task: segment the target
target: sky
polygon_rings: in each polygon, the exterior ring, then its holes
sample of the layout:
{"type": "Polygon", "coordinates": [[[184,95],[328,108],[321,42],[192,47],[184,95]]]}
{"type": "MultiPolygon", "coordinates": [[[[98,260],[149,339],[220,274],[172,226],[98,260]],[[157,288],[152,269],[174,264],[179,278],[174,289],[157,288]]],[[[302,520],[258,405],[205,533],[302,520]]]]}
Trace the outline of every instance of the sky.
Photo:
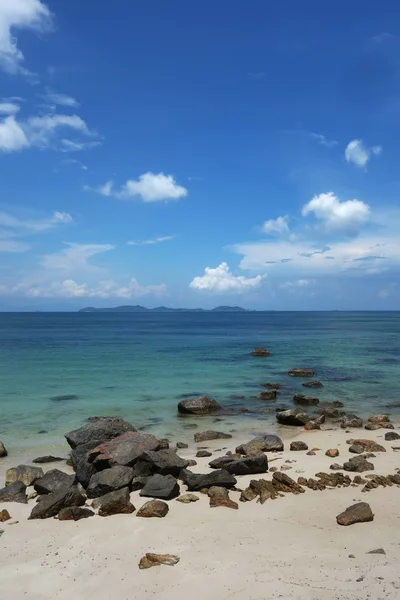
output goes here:
{"type": "Polygon", "coordinates": [[[125,304],[209,308],[223,304],[263,310],[400,310],[400,162],[400,4],[395,0],[338,2],[241,0],[169,0],[114,0],[0,0],[0,310],[74,310],[87,306],[103,307],[125,304]]]}

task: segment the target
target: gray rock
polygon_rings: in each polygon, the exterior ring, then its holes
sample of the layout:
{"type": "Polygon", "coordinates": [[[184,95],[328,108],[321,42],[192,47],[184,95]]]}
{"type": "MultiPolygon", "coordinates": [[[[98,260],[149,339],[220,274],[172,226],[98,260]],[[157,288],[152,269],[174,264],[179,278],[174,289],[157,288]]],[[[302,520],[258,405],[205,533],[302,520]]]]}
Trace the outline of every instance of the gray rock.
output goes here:
{"type": "Polygon", "coordinates": [[[55,457],[51,455],[49,455],[47,456],[38,457],[32,460],[32,463],[39,464],[43,464],[55,462],[60,462],[66,460],[60,457],[55,457]]]}
{"type": "Polygon", "coordinates": [[[72,486],[74,487],[45,495],[42,496],[40,501],[36,504],[31,513],[29,519],[44,519],[56,516],[63,508],[74,506],[84,506],[86,498],[78,489],[79,488],[72,486]]]}
{"type": "Polygon", "coordinates": [[[374,465],[366,460],[364,456],[356,456],[352,458],[347,462],[345,462],[343,466],[345,471],[361,473],[370,470],[374,470],[374,465]]]}
{"type": "Polygon", "coordinates": [[[70,507],[62,508],[58,514],[58,519],[61,521],[71,520],[76,521],[94,516],[95,513],[90,509],[83,507],[74,506],[70,507]]]}
{"type": "Polygon", "coordinates": [[[254,438],[250,441],[237,447],[235,451],[239,454],[249,455],[254,454],[258,452],[278,452],[284,450],[284,445],[282,441],[278,436],[274,435],[267,435],[261,435],[254,438]]]}
{"type": "Polygon", "coordinates": [[[127,432],[101,444],[89,451],[88,462],[94,464],[98,470],[116,465],[129,466],[134,466],[143,453],[147,451],[154,451],[160,449],[160,442],[152,435],[140,432],[127,432]]]}
{"type": "Polygon", "coordinates": [[[277,396],[277,391],[272,389],[271,390],[262,392],[259,394],[259,398],[263,400],[275,400],[277,396]]]}
{"type": "Polygon", "coordinates": [[[264,455],[259,456],[252,456],[239,460],[235,460],[229,463],[224,465],[224,470],[233,475],[249,475],[253,474],[266,473],[268,470],[268,458],[264,455]]]}
{"type": "Polygon", "coordinates": [[[135,507],[130,501],[130,493],[127,487],[109,493],[97,499],[92,504],[93,508],[99,508],[98,515],[104,517],[111,516],[117,514],[130,514],[135,511],[135,507]]]}
{"type": "Polygon", "coordinates": [[[180,471],[188,466],[188,460],[180,457],[173,449],[168,450],[152,451],[144,452],[135,465],[135,475],[140,476],[149,476],[157,473],[163,475],[172,475],[176,477],[178,476],[180,471]]]}
{"type": "Polygon", "coordinates": [[[20,465],[13,468],[7,469],[6,474],[5,485],[7,486],[18,481],[24,483],[26,487],[33,485],[35,481],[42,477],[43,477],[44,473],[41,467],[34,467],[26,465],[20,465]]]}
{"type": "Polygon", "coordinates": [[[292,441],[290,445],[290,450],[293,451],[306,451],[308,450],[308,446],[305,442],[301,441],[292,441]]]}
{"type": "Polygon", "coordinates": [[[96,442],[99,444],[104,441],[112,439],[119,436],[124,433],[130,431],[136,431],[132,424],[129,423],[118,417],[99,417],[88,424],[76,430],[70,432],[65,435],[67,442],[73,449],[80,445],[96,442]]]}
{"type": "Polygon", "coordinates": [[[318,405],[319,403],[319,399],[315,397],[307,395],[301,394],[300,393],[294,395],[293,400],[295,404],[305,405],[309,406],[318,405]]]}
{"type": "Polygon", "coordinates": [[[198,443],[206,441],[221,439],[231,439],[232,435],[222,432],[214,431],[208,430],[210,431],[200,432],[196,432],[194,435],[194,440],[197,444],[198,443]]]}
{"type": "Polygon", "coordinates": [[[158,518],[162,518],[166,516],[169,511],[169,507],[167,503],[160,500],[152,500],[145,503],[139,510],[136,515],[138,517],[152,518],[154,517],[158,518]]]}
{"type": "Polygon", "coordinates": [[[36,481],[35,480],[34,487],[35,491],[39,494],[46,494],[53,493],[65,488],[70,488],[74,484],[75,480],[75,475],[69,475],[66,473],[57,469],[54,469],[49,471],[42,477],[36,481]]]}
{"type": "Polygon", "coordinates": [[[149,477],[145,476],[136,476],[138,477],[134,477],[131,483],[130,487],[131,491],[138,491],[142,489],[147,482],[147,481],[149,477]]]}
{"type": "Polygon", "coordinates": [[[321,382],[317,381],[310,381],[302,384],[303,387],[310,388],[322,388],[323,386],[323,384],[321,382]]]}
{"type": "Polygon", "coordinates": [[[362,454],[364,451],[364,446],[356,444],[352,444],[349,448],[349,452],[356,454],[362,454]]]}
{"type": "Polygon", "coordinates": [[[95,474],[91,477],[89,485],[87,488],[87,494],[88,498],[100,497],[110,492],[130,486],[134,476],[134,472],[132,468],[119,465],[117,465],[109,469],[106,469],[95,474]]]}
{"type": "Polygon", "coordinates": [[[400,435],[398,433],[390,431],[390,432],[385,433],[385,440],[388,441],[393,441],[398,440],[400,439],[400,435]]]}
{"type": "Polygon", "coordinates": [[[205,396],[201,396],[197,398],[185,399],[179,402],[178,407],[178,412],[182,414],[187,414],[200,415],[211,414],[222,410],[222,406],[215,400],[209,397],[205,396]]]}
{"type": "Polygon", "coordinates": [[[350,414],[346,414],[342,421],[341,426],[341,428],[347,429],[348,428],[361,428],[363,425],[363,420],[355,414],[349,413],[350,414]]]}
{"type": "Polygon", "coordinates": [[[212,456],[212,453],[206,450],[198,450],[196,454],[196,458],[206,458],[212,456]]]}
{"type": "Polygon", "coordinates": [[[330,464],[330,469],[333,470],[343,470],[343,465],[337,464],[339,463],[335,463],[331,465],[330,464]]]}
{"type": "Polygon", "coordinates": [[[3,442],[0,441],[0,458],[4,458],[4,457],[8,456],[8,452],[6,448],[3,443],[3,442]]]}
{"type": "Polygon", "coordinates": [[[314,370],[310,368],[294,368],[289,371],[288,370],[288,375],[294,377],[310,377],[314,376],[314,370]]]}
{"type": "Polygon", "coordinates": [[[280,411],[276,413],[276,417],[278,422],[283,425],[296,426],[303,426],[307,424],[311,420],[309,415],[300,409],[289,409],[291,410],[280,411]]]}
{"type": "Polygon", "coordinates": [[[187,449],[189,447],[188,444],[181,442],[177,442],[176,447],[178,449],[187,449]]]}
{"type": "MultiPolygon", "coordinates": [[[[225,465],[230,463],[235,459],[231,456],[221,456],[216,458],[209,462],[209,464],[210,468],[215,469],[221,469],[225,468],[225,465]]],[[[241,458],[238,454],[237,459],[241,458]]]]}
{"type": "Polygon", "coordinates": [[[25,484],[19,481],[17,481],[1,489],[0,490],[0,502],[8,502],[27,503],[26,486],[25,484]]]}
{"type": "Polygon", "coordinates": [[[166,500],[170,500],[179,496],[180,492],[180,488],[176,479],[171,475],[166,475],[156,474],[149,478],[145,485],[140,492],[140,496],[156,498],[166,500]]]}
{"type": "Polygon", "coordinates": [[[375,554],[386,555],[386,553],[384,549],[382,548],[376,548],[378,549],[374,549],[366,553],[369,554],[375,554]]]}
{"type": "Polygon", "coordinates": [[[237,482],[236,478],[225,469],[217,470],[207,474],[196,474],[186,469],[180,473],[180,478],[187,486],[189,491],[197,491],[215,486],[222,487],[231,488],[235,486],[237,482]]]}

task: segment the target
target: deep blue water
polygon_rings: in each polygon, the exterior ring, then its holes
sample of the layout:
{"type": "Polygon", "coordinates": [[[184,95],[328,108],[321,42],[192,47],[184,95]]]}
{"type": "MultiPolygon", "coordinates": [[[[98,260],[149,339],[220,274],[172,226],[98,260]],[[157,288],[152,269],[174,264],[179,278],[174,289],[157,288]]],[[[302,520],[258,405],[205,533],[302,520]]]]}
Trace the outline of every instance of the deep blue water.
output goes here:
{"type": "Polygon", "coordinates": [[[288,369],[298,366],[312,366],[325,387],[316,394],[322,400],[343,400],[346,409],[362,414],[387,411],[400,416],[400,313],[286,312],[248,313],[118,313],[0,313],[0,439],[11,440],[22,447],[33,446],[56,440],[66,431],[81,424],[91,415],[121,415],[139,427],[147,426],[158,435],[175,436],[183,431],[188,421],[177,416],[176,405],[180,398],[192,394],[209,394],[228,407],[246,407],[252,414],[230,417],[225,421],[226,428],[245,429],[247,422],[258,420],[263,428],[274,421],[274,406],[290,405],[294,391],[305,391],[300,381],[286,376],[288,369]],[[275,403],[266,403],[255,397],[262,389],[259,384],[267,381],[279,382],[285,385],[275,403]],[[268,346],[272,355],[267,358],[254,358],[248,353],[257,345],[268,346]],[[273,408],[271,414],[264,413],[267,407],[273,408]],[[235,400],[233,395],[246,396],[235,400]]]}

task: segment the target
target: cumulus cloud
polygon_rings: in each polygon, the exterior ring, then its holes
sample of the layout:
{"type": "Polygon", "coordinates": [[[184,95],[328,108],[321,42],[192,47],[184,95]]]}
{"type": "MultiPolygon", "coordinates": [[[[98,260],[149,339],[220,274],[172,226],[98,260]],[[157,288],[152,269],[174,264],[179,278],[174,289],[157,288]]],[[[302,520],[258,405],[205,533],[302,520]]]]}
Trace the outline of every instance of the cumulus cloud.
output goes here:
{"type": "Polygon", "coordinates": [[[310,135],[313,139],[315,139],[317,143],[324,146],[328,148],[332,148],[338,145],[338,142],[334,140],[330,140],[325,137],[324,135],[316,133],[311,132],[310,135]]]}
{"type": "Polygon", "coordinates": [[[214,268],[207,267],[203,276],[196,276],[190,284],[190,288],[199,290],[217,292],[235,292],[239,293],[256,288],[261,284],[263,278],[261,275],[251,278],[243,276],[237,276],[233,275],[229,268],[227,263],[223,262],[218,267],[214,268]]]}
{"type": "Polygon", "coordinates": [[[0,122],[0,151],[7,152],[15,152],[29,147],[30,143],[23,129],[13,116],[9,116],[0,122]]]}
{"type": "Polygon", "coordinates": [[[15,114],[20,111],[20,106],[14,102],[9,102],[4,101],[0,102],[0,114],[3,115],[11,115],[15,114]]]}
{"type": "Polygon", "coordinates": [[[41,33],[51,28],[52,20],[52,16],[49,9],[45,3],[40,0],[1,0],[0,5],[0,68],[10,74],[21,74],[30,75],[30,72],[23,66],[24,60],[24,56],[18,45],[17,40],[14,36],[14,32],[20,30],[33,30],[41,33]]]}
{"type": "Polygon", "coordinates": [[[262,227],[262,231],[267,234],[281,234],[289,232],[288,217],[286,216],[281,216],[274,220],[272,219],[265,222],[262,227]]]}
{"type": "Polygon", "coordinates": [[[301,215],[305,216],[312,214],[323,223],[326,230],[350,236],[356,235],[362,227],[370,218],[370,206],[358,199],[342,201],[332,192],[315,195],[310,202],[303,207],[301,215]]]}
{"type": "Polygon", "coordinates": [[[112,181],[108,181],[103,185],[93,188],[89,186],[83,187],[87,191],[93,191],[104,196],[111,196],[123,199],[128,199],[136,197],[140,197],[143,201],[148,203],[160,201],[166,201],[177,200],[187,196],[188,191],[185,187],[178,185],[175,179],[172,175],[165,175],[163,172],[156,174],[148,172],[139,176],[138,180],[129,180],[118,190],[114,189],[114,185],[112,181]]]}
{"type": "Polygon", "coordinates": [[[345,150],[345,157],[348,163],[353,163],[359,167],[365,167],[373,155],[378,156],[382,151],[382,147],[380,146],[369,147],[365,146],[361,139],[356,139],[351,141],[350,141],[348,145],[345,150]]]}
{"type": "Polygon", "coordinates": [[[127,244],[133,246],[148,245],[152,245],[164,242],[173,240],[175,236],[168,235],[170,236],[162,236],[145,240],[138,240],[128,241],[127,244]]]}

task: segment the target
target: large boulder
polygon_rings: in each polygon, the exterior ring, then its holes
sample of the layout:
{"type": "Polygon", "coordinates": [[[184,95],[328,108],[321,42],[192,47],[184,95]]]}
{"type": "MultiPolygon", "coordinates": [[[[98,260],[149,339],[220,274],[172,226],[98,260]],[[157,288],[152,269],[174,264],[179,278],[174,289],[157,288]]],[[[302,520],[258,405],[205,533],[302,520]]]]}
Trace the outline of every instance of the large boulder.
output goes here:
{"type": "Polygon", "coordinates": [[[0,503],[4,502],[8,502],[27,503],[26,485],[20,481],[17,481],[1,489],[0,490],[0,503]]]}
{"type": "Polygon", "coordinates": [[[171,475],[164,475],[156,474],[149,478],[145,485],[141,490],[139,494],[143,497],[151,497],[166,500],[170,500],[179,496],[180,492],[180,488],[176,479],[171,475]]]}
{"type": "Polygon", "coordinates": [[[4,458],[4,457],[8,456],[8,452],[6,448],[3,443],[3,442],[0,441],[0,458],[4,458]]]}
{"type": "Polygon", "coordinates": [[[70,488],[74,484],[75,480],[75,475],[69,475],[66,473],[57,469],[54,469],[49,471],[42,477],[36,481],[35,480],[34,487],[35,491],[39,494],[46,494],[53,493],[65,488],[70,488]]]}
{"type": "Polygon", "coordinates": [[[145,503],[139,510],[136,515],[138,517],[153,518],[151,517],[161,518],[165,517],[169,511],[169,507],[167,503],[161,500],[154,499],[145,503]]]}
{"type": "Polygon", "coordinates": [[[91,477],[90,482],[87,488],[87,494],[88,498],[100,497],[110,492],[130,486],[134,476],[134,472],[132,468],[118,465],[108,469],[106,469],[95,474],[91,477]]]}
{"type": "Polygon", "coordinates": [[[365,456],[360,455],[352,458],[348,461],[344,463],[343,467],[345,471],[361,473],[367,471],[374,470],[374,465],[366,460],[365,456]]]}
{"type": "Polygon", "coordinates": [[[339,514],[336,518],[338,525],[348,526],[356,523],[360,523],[373,521],[374,517],[370,505],[364,502],[360,502],[349,507],[343,512],[339,514]]]}
{"type": "Polygon", "coordinates": [[[63,521],[71,520],[76,521],[94,516],[95,513],[91,510],[85,507],[71,506],[72,507],[67,507],[60,510],[58,514],[58,520],[63,521]]]}
{"type": "Polygon", "coordinates": [[[311,368],[294,368],[288,371],[288,375],[294,377],[310,377],[314,376],[314,370],[311,368]]]}
{"type": "Polygon", "coordinates": [[[233,460],[232,462],[225,464],[223,468],[229,473],[233,475],[249,475],[253,474],[266,473],[268,470],[268,459],[266,455],[261,455],[259,456],[251,456],[238,460],[233,460]]]}
{"type": "Polygon", "coordinates": [[[30,519],[44,519],[56,516],[63,508],[74,506],[84,506],[86,498],[77,487],[74,486],[68,489],[63,489],[57,492],[42,496],[41,501],[36,504],[33,509],[29,518],[30,519]]]}
{"type": "Polygon", "coordinates": [[[233,435],[222,432],[209,430],[208,431],[202,432],[196,432],[194,435],[194,442],[199,443],[212,440],[223,439],[231,439],[233,435]]]}
{"type": "Polygon", "coordinates": [[[400,435],[398,433],[394,432],[389,432],[385,433],[385,440],[388,441],[393,441],[398,440],[400,439],[400,435]]]}
{"type": "Polygon", "coordinates": [[[186,469],[180,473],[180,478],[187,486],[189,491],[197,491],[208,488],[213,486],[231,488],[235,486],[237,482],[236,478],[234,476],[224,469],[216,470],[207,474],[196,474],[186,469]]]}
{"type": "Polygon", "coordinates": [[[347,429],[348,428],[361,428],[363,425],[363,420],[355,414],[349,413],[344,416],[342,421],[341,424],[341,428],[347,429]]]}
{"type": "Polygon", "coordinates": [[[154,474],[169,475],[178,476],[181,470],[187,468],[189,461],[180,457],[173,449],[166,450],[152,451],[144,452],[134,467],[135,476],[150,476],[154,474]]]}
{"type": "Polygon", "coordinates": [[[278,422],[283,425],[296,426],[303,426],[307,424],[311,419],[309,415],[300,409],[288,409],[290,410],[279,411],[275,414],[278,422]]]}
{"type": "Polygon", "coordinates": [[[119,436],[124,433],[130,431],[136,431],[133,425],[117,417],[99,417],[92,421],[88,424],[76,430],[70,432],[65,435],[67,442],[73,449],[80,445],[96,442],[99,444],[104,441],[112,439],[119,436]]]}
{"type": "Polygon", "coordinates": [[[92,504],[93,508],[99,508],[98,512],[99,516],[105,517],[117,514],[130,514],[135,511],[135,507],[130,501],[130,495],[129,488],[127,487],[109,493],[97,499],[92,504]]]}
{"type": "Polygon", "coordinates": [[[318,405],[319,403],[319,399],[315,397],[298,393],[294,395],[293,400],[295,404],[305,405],[309,406],[318,405]]]}
{"type": "Polygon", "coordinates": [[[7,469],[6,474],[5,485],[8,486],[18,481],[24,483],[26,487],[33,485],[37,479],[38,480],[45,475],[41,467],[35,467],[24,465],[20,465],[13,468],[7,469]]]}
{"type": "Polygon", "coordinates": [[[256,454],[260,452],[278,452],[284,450],[284,445],[282,441],[278,436],[266,434],[267,435],[261,435],[254,438],[248,442],[237,447],[236,450],[237,453],[247,455],[247,456],[256,454]]]}
{"type": "Polygon", "coordinates": [[[206,396],[200,396],[200,397],[188,399],[185,399],[179,402],[178,407],[178,412],[182,414],[203,415],[215,413],[222,410],[222,406],[214,399],[210,397],[206,396]]]}
{"type": "Polygon", "coordinates": [[[109,441],[104,442],[92,449],[88,453],[88,462],[93,463],[98,470],[116,465],[119,465],[132,467],[145,451],[154,451],[160,449],[160,442],[153,435],[141,432],[136,432],[129,431],[109,441]]]}

